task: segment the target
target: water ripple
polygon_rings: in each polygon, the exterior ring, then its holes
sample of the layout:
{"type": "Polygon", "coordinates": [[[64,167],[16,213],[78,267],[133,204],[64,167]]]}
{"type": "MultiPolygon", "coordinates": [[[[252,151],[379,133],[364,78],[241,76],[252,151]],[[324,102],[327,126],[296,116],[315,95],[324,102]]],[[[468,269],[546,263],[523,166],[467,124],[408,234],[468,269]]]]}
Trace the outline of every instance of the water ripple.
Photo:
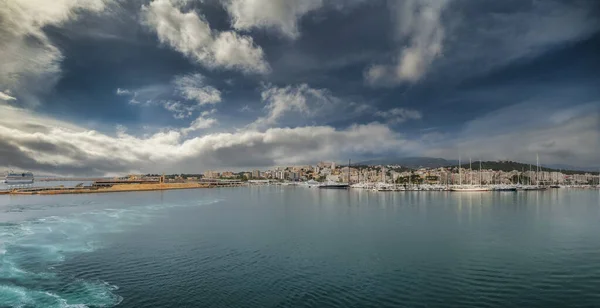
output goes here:
{"type": "MultiPolygon", "coordinates": [[[[117,305],[124,299],[116,293],[118,287],[96,277],[102,274],[101,264],[90,263],[84,268],[79,269],[76,277],[68,275],[56,270],[56,266],[64,262],[67,257],[74,255],[95,251],[103,247],[101,239],[103,234],[120,232],[133,226],[148,222],[162,209],[180,206],[191,206],[217,202],[213,200],[206,202],[192,202],[177,204],[155,204],[128,209],[107,209],[75,214],[63,217],[51,216],[19,222],[0,223],[0,306],[21,307],[107,307],[117,305]],[[85,279],[78,277],[90,277],[85,279]]],[[[48,205],[21,209],[35,211],[60,205],[48,205]]],[[[189,263],[190,260],[176,259],[175,262],[189,263]]],[[[13,212],[18,206],[8,209],[13,212]]],[[[132,263],[131,270],[135,269],[132,263]]]]}

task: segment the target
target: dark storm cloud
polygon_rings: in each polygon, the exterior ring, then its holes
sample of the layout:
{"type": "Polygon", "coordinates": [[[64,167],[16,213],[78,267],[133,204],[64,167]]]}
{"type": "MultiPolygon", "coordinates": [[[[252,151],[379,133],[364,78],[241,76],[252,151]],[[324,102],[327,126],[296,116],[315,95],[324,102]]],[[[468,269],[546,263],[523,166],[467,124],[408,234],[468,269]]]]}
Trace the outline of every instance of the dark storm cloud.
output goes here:
{"type": "MultiPolygon", "coordinates": [[[[38,153],[51,153],[57,155],[63,155],[71,157],[75,159],[84,159],[85,155],[82,151],[71,145],[63,142],[55,143],[48,142],[39,140],[24,140],[24,141],[17,142],[21,146],[38,153]]],[[[16,140],[13,140],[13,142],[17,143],[16,140]]]]}
{"type": "MultiPolygon", "coordinates": [[[[129,166],[119,165],[114,164],[109,161],[87,161],[86,164],[77,166],[73,165],[66,165],[49,162],[40,162],[31,157],[32,153],[23,151],[13,143],[4,140],[0,140],[0,156],[3,160],[2,165],[8,168],[13,167],[17,167],[23,170],[33,170],[48,174],[103,175],[107,172],[120,172],[129,166]]],[[[63,155],[73,155],[68,151],[57,151],[56,154],[63,155]]],[[[40,148],[36,144],[28,143],[33,148],[40,148]]],[[[48,145],[42,145],[42,148],[49,149],[48,145]]],[[[53,148],[60,149],[60,145],[57,145],[53,148]]],[[[79,157],[79,159],[85,159],[85,157],[79,157]]],[[[76,159],[76,156],[71,156],[76,159]]]]}

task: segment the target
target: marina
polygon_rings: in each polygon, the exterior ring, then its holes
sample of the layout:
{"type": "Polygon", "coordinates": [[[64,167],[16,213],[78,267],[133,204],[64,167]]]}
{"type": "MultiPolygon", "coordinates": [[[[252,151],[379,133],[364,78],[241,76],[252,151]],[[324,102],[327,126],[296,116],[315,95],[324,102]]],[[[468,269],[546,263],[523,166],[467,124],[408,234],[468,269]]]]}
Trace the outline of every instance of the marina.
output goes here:
{"type": "MultiPolygon", "coordinates": [[[[104,180],[91,182],[87,184],[81,183],[69,186],[61,185],[39,186],[34,183],[27,185],[5,185],[4,189],[0,186],[0,195],[48,195],[125,192],[188,189],[228,187],[263,186],[289,186],[324,189],[349,190],[363,190],[375,192],[431,192],[442,191],[471,193],[500,192],[523,192],[548,190],[551,186],[507,185],[451,185],[417,184],[408,185],[379,182],[375,183],[364,182],[351,184],[343,183],[321,183],[316,181],[298,182],[273,182],[267,181],[253,182],[213,180],[195,181],[176,183],[134,180],[130,181],[122,180],[104,180]]],[[[563,185],[551,187],[555,189],[600,189],[599,185],[563,185]]]]}

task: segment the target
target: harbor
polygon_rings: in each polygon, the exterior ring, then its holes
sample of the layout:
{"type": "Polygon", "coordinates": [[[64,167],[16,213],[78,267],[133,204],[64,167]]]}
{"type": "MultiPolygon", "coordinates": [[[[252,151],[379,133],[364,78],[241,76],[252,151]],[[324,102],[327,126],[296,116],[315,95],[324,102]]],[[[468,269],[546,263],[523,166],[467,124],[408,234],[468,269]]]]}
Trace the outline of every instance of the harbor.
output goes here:
{"type": "Polygon", "coordinates": [[[511,162],[476,162],[477,169],[473,168],[471,158],[468,164],[463,165],[459,157],[458,165],[429,168],[421,168],[393,165],[352,165],[350,160],[345,167],[337,167],[334,162],[327,163],[321,162],[314,168],[310,166],[298,166],[278,167],[274,170],[245,172],[226,172],[206,171],[202,174],[174,174],[170,175],[148,174],[132,174],[122,177],[62,177],[42,176],[34,178],[33,173],[28,171],[8,172],[0,186],[0,195],[49,195],[169,190],[267,185],[296,186],[309,188],[346,190],[357,189],[379,192],[432,191],[447,191],[459,193],[537,191],[566,188],[579,189],[600,189],[600,178],[598,173],[565,171],[570,174],[564,174],[559,170],[548,169],[540,166],[537,155],[536,164],[527,166],[530,171],[525,171],[525,165],[511,162]],[[497,169],[490,168],[493,163],[497,169]]]}

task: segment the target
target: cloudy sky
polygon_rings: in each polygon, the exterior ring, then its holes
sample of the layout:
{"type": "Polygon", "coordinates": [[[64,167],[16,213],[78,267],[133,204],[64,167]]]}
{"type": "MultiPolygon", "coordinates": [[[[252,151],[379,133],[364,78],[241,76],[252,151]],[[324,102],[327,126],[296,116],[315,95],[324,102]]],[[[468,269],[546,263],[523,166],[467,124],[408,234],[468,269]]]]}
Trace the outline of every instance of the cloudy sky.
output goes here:
{"type": "Polygon", "coordinates": [[[470,157],[487,160],[506,159],[533,163],[537,152],[542,163],[600,167],[600,3],[595,0],[294,0],[0,0],[0,168],[24,169],[46,174],[93,175],[133,172],[201,172],[208,169],[235,170],[331,160],[346,161],[393,156],[470,157]]]}

